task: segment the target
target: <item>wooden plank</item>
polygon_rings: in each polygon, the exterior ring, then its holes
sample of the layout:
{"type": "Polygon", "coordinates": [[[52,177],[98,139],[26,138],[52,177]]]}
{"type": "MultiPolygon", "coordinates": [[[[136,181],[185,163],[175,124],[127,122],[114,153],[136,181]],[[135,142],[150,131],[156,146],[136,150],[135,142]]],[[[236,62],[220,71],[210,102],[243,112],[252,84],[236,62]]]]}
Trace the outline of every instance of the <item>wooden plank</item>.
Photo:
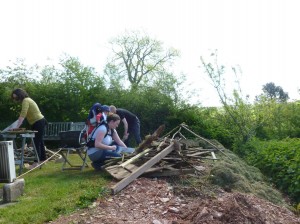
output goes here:
{"type": "Polygon", "coordinates": [[[117,180],[121,180],[130,175],[131,175],[131,173],[138,169],[138,166],[136,166],[132,164],[128,164],[126,167],[126,169],[123,169],[125,168],[118,165],[112,166],[105,168],[106,171],[117,180]]]}
{"type": "Polygon", "coordinates": [[[150,173],[162,170],[165,168],[163,167],[153,167],[144,172],[144,175],[146,173],[150,173]]]}
{"type": "Polygon", "coordinates": [[[119,165],[122,167],[124,167],[129,164],[133,162],[139,158],[143,156],[148,153],[151,149],[149,148],[145,150],[136,155],[128,160],[121,164],[119,165]]]}
{"type": "Polygon", "coordinates": [[[210,153],[214,153],[210,151],[205,151],[207,152],[198,152],[191,154],[186,154],[185,156],[189,157],[193,157],[205,154],[210,153]]]}
{"type": "MultiPolygon", "coordinates": [[[[130,175],[136,170],[140,167],[130,164],[125,167],[120,167],[119,165],[115,165],[110,167],[107,167],[105,170],[116,179],[119,180],[121,180],[125,178],[130,175]]],[[[151,168],[146,171],[145,173],[158,171],[164,169],[164,167],[154,167],[156,168],[151,168]]]]}
{"type": "Polygon", "coordinates": [[[159,153],[136,170],[130,175],[122,180],[111,188],[111,190],[112,194],[116,194],[138,177],[141,175],[151,167],[158,162],[167,155],[171,152],[176,148],[180,148],[179,142],[175,141],[170,144],[170,145],[160,152],[159,153]]]}

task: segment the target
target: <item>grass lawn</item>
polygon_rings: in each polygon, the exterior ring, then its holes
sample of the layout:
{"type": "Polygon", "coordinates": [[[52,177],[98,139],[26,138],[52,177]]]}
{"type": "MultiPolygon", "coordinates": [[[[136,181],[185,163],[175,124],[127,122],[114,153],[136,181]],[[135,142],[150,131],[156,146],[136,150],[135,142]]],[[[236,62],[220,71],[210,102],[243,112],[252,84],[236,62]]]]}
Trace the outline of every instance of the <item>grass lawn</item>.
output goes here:
{"type": "MultiPolygon", "coordinates": [[[[42,169],[36,169],[28,173],[22,177],[25,181],[25,187],[24,194],[20,197],[18,202],[14,204],[0,208],[0,223],[12,224],[25,223],[42,223],[56,219],[61,214],[68,214],[80,208],[86,207],[98,198],[107,195],[109,192],[105,185],[112,179],[109,175],[104,172],[95,171],[92,167],[85,168],[82,172],[78,170],[71,170],[61,171],[62,163],[55,163],[54,161],[50,161],[43,165],[42,169]]],[[[71,154],[72,161],[76,161],[77,157],[79,163],[79,157],[71,154]]],[[[5,184],[0,184],[1,188],[5,184]]]]}

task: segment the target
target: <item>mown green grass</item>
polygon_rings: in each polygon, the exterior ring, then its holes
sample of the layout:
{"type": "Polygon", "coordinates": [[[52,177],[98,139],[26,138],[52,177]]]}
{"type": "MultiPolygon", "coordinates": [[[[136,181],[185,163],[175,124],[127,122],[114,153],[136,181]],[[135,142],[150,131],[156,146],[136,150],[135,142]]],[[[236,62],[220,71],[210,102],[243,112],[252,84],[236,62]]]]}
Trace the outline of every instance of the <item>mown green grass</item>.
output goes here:
{"type": "MultiPolygon", "coordinates": [[[[25,181],[25,187],[24,194],[20,197],[18,202],[12,205],[0,208],[0,223],[12,224],[25,223],[42,223],[54,220],[61,214],[67,214],[81,208],[87,207],[99,197],[107,195],[109,192],[106,186],[111,179],[109,175],[104,172],[95,171],[92,167],[85,168],[82,172],[78,170],[71,170],[61,171],[62,164],[49,161],[40,169],[36,169],[22,177],[25,181]]],[[[77,157],[71,155],[76,162],[77,157]]]]}

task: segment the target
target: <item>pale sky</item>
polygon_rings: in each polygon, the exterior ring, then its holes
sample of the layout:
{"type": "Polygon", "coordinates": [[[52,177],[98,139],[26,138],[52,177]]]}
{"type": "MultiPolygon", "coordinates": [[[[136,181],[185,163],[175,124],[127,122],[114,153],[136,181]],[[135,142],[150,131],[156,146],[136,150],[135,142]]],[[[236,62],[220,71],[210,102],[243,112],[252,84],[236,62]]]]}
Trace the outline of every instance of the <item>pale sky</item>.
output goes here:
{"type": "MultiPolygon", "coordinates": [[[[300,18],[299,8],[296,0],[187,0],[94,0],[0,0],[0,26],[1,30],[0,49],[0,68],[4,68],[17,58],[25,58],[25,62],[30,65],[37,64],[41,65],[50,64],[55,64],[64,53],[78,58],[85,65],[95,67],[97,71],[101,73],[110,52],[108,41],[128,30],[143,30],[151,37],[163,42],[166,47],[173,47],[182,52],[174,67],[176,73],[184,72],[188,79],[188,83],[192,83],[191,88],[196,88],[199,95],[193,102],[198,100],[205,106],[218,105],[218,99],[206,76],[200,66],[200,55],[208,60],[209,50],[217,49],[219,53],[219,63],[228,67],[239,65],[242,71],[240,79],[243,95],[249,94],[252,98],[261,93],[262,85],[273,82],[288,92],[291,99],[300,99],[298,91],[300,87],[298,76],[300,72],[297,55],[300,51],[300,35],[298,29],[300,18]]],[[[233,87],[233,82],[228,79],[226,84],[233,87]]]]}

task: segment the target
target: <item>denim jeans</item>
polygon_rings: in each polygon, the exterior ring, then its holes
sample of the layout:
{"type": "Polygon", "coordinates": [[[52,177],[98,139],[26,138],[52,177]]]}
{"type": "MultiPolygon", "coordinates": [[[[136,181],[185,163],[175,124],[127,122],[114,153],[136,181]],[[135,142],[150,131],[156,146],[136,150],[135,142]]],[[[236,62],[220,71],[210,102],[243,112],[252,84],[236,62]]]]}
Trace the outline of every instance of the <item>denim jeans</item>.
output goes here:
{"type": "Polygon", "coordinates": [[[90,160],[93,162],[93,166],[96,167],[100,168],[104,163],[105,160],[114,157],[121,157],[121,154],[116,152],[116,151],[109,150],[105,150],[99,149],[94,153],[89,155],[90,160]]]}

